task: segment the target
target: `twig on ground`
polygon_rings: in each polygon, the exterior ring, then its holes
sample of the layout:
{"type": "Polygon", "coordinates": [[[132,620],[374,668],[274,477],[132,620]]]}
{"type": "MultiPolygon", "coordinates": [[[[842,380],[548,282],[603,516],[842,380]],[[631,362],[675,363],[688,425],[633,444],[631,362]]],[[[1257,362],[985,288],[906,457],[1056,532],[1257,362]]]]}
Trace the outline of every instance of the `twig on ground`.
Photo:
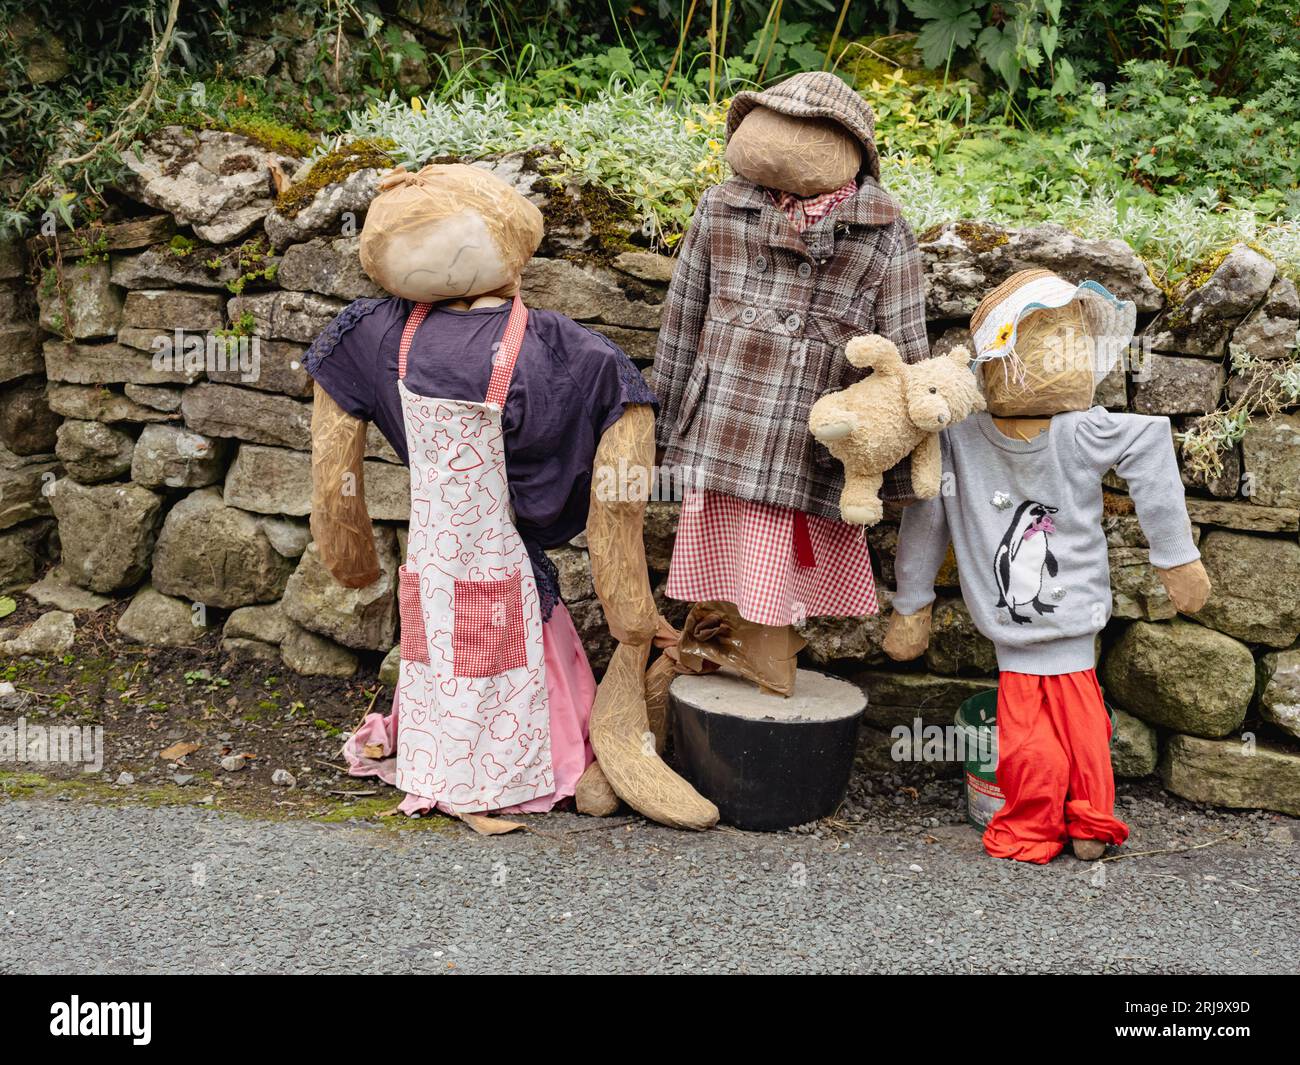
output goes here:
{"type": "Polygon", "coordinates": [[[1190,852],[1210,847],[1234,838],[1241,834],[1241,828],[1207,841],[1189,846],[1158,849],[1140,852],[1122,853],[1098,859],[1103,862],[1112,862],[1120,860],[1166,854],[1190,852]]]}
{"type": "Polygon", "coordinates": [[[354,733],[359,730],[361,726],[372,711],[377,699],[379,693],[383,685],[378,685],[375,689],[368,705],[361,717],[352,731],[354,733]]]}
{"type": "Polygon", "coordinates": [[[605,829],[616,828],[635,823],[637,819],[629,817],[613,821],[602,821],[601,823],[588,825],[568,830],[565,833],[566,836],[605,829]]]}

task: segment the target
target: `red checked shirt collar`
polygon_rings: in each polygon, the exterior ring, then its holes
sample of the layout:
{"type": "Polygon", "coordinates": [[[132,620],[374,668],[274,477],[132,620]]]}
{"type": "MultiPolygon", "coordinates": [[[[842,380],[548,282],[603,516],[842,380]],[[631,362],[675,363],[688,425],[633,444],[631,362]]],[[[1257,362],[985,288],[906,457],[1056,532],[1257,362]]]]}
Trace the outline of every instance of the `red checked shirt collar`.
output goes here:
{"type": "Polygon", "coordinates": [[[837,205],[853,196],[859,190],[856,182],[850,181],[840,188],[810,197],[802,198],[790,192],[771,190],[767,191],[774,203],[787,217],[797,232],[801,233],[827,215],[837,205]]]}

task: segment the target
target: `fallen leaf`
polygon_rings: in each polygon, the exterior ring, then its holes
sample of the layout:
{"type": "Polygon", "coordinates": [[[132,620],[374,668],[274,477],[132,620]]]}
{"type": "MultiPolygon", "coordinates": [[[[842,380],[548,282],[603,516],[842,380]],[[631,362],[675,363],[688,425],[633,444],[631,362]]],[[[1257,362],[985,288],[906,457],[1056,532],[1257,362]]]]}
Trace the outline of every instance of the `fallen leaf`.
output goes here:
{"type": "Polygon", "coordinates": [[[197,743],[185,741],[180,741],[171,745],[160,752],[160,758],[171,761],[177,761],[184,758],[200,749],[201,745],[197,743]]]}
{"type": "Polygon", "coordinates": [[[271,162],[268,167],[274,191],[277,196],[281,194],[288,185],[288,178],[279,163],[271,162]]]}
{"type": "Polygon", "coordinates": [[[363,753],[365,757],[373,759],[380,759],[384,757],[383,745],[373,743],[364,745],[363,749],[363,753]]]}
{"type": "Polygon", "coordinates": [[[499,819],[477,814],[467,813],[462,813],[458,815],[460,819],[480,835],[494,835],[508,833],[525,827],[522,823],[499,819]]]}

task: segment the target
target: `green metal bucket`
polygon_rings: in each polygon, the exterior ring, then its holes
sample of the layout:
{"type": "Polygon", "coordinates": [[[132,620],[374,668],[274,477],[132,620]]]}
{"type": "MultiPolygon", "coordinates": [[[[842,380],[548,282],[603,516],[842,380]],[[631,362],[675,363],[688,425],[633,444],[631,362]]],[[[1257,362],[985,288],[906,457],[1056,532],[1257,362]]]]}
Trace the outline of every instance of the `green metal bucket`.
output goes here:
{"type": "MultiPolygon", "coordinates": [[[[967,819],[971,825],[982,832],[994,815],[1005,804],[1005,796],[996,783],[997,747],[996,718],[997,688],[976,694],[962,703],[955,714],[955,724],[964,737],[964,767],[967,819]]],[[[1115,720],[1114,709],[1107,704],[1106,708],[1111,720],[1113,739],[1115,720]]]]}
{"type": "Polygon", "coordinates": [[[1005,796],[996,783],[996,715],[997,689],[991,689],[966,699],[956,711],[955,723],[964,740],[964,768],[967,820],[974,827],[982,831],[1005,802],[1005,796]]]}

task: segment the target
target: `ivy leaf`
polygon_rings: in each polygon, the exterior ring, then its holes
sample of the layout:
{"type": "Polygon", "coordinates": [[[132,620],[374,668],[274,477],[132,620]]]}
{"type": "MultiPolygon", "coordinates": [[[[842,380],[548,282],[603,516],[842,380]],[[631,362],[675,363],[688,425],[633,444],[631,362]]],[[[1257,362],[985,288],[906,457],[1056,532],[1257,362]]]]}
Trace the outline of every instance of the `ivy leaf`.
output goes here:
{"type": "Polygon", "coordinates": [[[1044,54],[1050,59],[1054,53],[1059,40],[1059,30],[1054,26],[1043,26],[1039,32],[1039,38],[1044,54]]]}
{"type": "Polygon", "coordinates": [[[1186,48],[1196,34],[1205,28],[1217,26],[1229,7],[1229,0],[1187,0],[1180,18],[1171,36],[1171,43],[1178,49],[1186,48]]]}
{"type": "Polygon", "coordinates": [[[73,218],[69,206],[71,199],[71,194],[64,194],[51,202],[51,206],[69,229],[75,228],[73,218]]]}

